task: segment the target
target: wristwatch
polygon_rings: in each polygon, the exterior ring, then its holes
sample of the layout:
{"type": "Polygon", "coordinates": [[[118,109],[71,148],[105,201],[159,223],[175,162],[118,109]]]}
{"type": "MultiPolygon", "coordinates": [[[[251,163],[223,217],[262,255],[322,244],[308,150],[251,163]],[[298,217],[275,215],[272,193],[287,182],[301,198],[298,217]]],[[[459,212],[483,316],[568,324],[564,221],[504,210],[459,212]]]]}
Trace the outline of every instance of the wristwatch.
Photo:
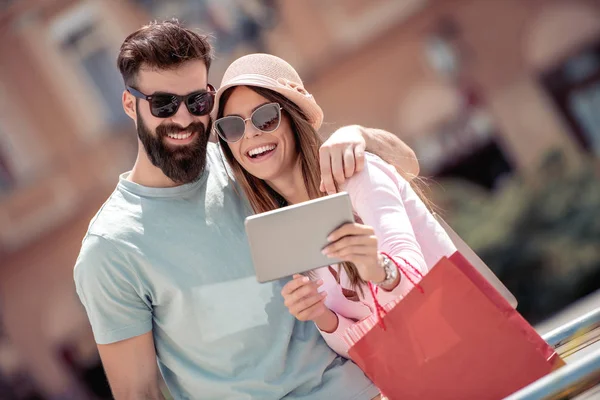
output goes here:
{"type": "Polygon", "coordinates": [[[399,272],[396,266],[386,255],[382,254],[382,267],[385,272],[385,279],[381,282],[375,283],[378,287],[386,286],[390,285],[397,279],[399,272]]]}

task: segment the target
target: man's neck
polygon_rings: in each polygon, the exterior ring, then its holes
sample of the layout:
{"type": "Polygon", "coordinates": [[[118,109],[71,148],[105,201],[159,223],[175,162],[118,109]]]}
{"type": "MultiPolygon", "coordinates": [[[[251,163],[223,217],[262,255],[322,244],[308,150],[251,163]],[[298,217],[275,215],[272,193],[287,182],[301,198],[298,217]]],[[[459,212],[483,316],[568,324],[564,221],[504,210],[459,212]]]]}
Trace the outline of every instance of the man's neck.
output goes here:
{"type": "Polygon", "coordinates": [[[146,187],[159,188],[166,188],[180,186],[180,184],[173,181],[164,174],[161,169],[153,165],[150,161],[147,155],[143,150],[139,149],[135,163],[127,179],[132,182],[146,187]]]}

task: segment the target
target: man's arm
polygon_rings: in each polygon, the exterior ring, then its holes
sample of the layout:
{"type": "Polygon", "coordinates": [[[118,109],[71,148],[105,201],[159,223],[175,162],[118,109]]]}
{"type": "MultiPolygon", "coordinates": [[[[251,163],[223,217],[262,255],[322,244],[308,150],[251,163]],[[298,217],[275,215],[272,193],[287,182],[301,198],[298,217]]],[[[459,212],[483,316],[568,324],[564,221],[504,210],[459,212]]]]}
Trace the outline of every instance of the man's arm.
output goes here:
{"type": "Polygon", "coordinates": [[[115,400],[165,400],[159,386],[159,372],[156,360],[156,356],[152,332],[148,332],[139,336],[111,344],[98,345],[99,353],[115,400]]]}
{"type": "Polygon", "coordinates": [[[418,161],[415,152],[404,142],[395,135],[387,131],[381,129],[360,127],[366,142],[366,150],[377,155],[385,161],[395,167],[403,176],[413,178],[418,176],[420,170],[418,161]]]}
{"type": "Polygon", "coordinates": [[[110,240],[100,236],[88,235],[84,240],[74,271],[75,286],[80,299],[86,310],[110,385],[116,400],[164,400],[159,388],[158,371],[154,342],[152,334],[152,305],[143,291],[144,285],[120,249],[110,240]]]}
{"type": "Polygon", "coordinates": [[[364,154],[365,150],[377,155],[385,161],[394,166],[402,176],[409,180],[417,176],[419,172],[419,165],[414,151],[395,135],[381,129],[367,128],[357,125],[350,125],[338,129],[327,139],[320,149],[321,190],[331,194],[336,192],[336,184],[343,184],[345,180],[364,168],[364,154]]]}

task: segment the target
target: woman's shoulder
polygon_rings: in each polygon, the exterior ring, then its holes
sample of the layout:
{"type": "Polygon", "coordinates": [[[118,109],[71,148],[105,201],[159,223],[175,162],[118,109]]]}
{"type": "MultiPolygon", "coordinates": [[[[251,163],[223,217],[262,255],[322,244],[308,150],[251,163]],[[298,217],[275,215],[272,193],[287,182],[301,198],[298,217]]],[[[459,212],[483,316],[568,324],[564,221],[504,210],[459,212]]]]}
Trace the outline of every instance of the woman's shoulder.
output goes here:
{"type": "Polygon", "coordinates": [[[378,156],[372,153],[365,152],[365,159],[364,168],[347,180],[345,187],[347,189],[351,189],[357,185],[363,187],[370,185],[376,185],[384,183],[394,183],[395,185],[402,186],[408,182],[396,171],[395,167],[388,163],[378,156]]]}
{"type": "Polygon", "coordinates": [[[380,157],[377,155],[373,153],[367,152],[365,152],[365,167],[373,167],[381,169],[388,169],[395,170],[393,166],[385,161],[380,157]]]}

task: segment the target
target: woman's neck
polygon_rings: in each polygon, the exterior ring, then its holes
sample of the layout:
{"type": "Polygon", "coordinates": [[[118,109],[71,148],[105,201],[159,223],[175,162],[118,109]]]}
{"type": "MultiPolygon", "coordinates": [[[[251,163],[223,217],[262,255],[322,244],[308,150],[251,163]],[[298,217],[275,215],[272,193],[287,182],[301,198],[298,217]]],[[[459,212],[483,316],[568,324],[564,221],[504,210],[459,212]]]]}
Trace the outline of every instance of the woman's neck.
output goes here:
{"type": "Polygon", "coordinates": [[[288,204],[295,204],[310,200],[306,186],[303,177],[300,160],[299,159],[295,166],[287,174],[283,174],[279,177],[273,180],[267,182],[274,190],[284,197],[288,204]]]}

